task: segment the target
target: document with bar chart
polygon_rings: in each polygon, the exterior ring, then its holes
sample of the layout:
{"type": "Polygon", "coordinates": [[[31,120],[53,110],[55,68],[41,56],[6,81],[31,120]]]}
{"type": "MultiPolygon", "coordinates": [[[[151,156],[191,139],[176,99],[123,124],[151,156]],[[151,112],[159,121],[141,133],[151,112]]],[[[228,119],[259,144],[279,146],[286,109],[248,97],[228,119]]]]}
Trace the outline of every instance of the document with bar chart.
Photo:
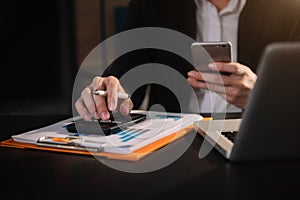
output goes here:
{"type": "Polygon", "coordinates": [[[115,133],[107,136],[92,134],[76,134],[68,132],[65,128],[67,123],[71,123],[79,117],[76,117],[61,121],[52,125],[17,135],[12,136],[12,139],[16,142],[28,143],[52,147],[74,149],[90,151],[115,153],[122,154],[128,154],[148,145],[167,136],[189,127],[193,125],[195,121],[202,120],[202,116],[197,114],[168,113],[164,112],[149,111],[133,110],[132,113],[139,113],[144,114],[148,117],[143,121],[121,129],[115,133]]]}
{"type": "Polygon", "coordinates": [[[194,124],[194,122],[202,119],[202,116],[195,114],[170,113],[166,113],[150,111],[132,111],[142,113],[147,115],[147,119],[144,121],[122,130],[115,134],[105,137],[105,141],[104,151],[108,152],[117,153],[121,153],[128,154],[149,144],[169,135],[177,132],[194,124]]]}

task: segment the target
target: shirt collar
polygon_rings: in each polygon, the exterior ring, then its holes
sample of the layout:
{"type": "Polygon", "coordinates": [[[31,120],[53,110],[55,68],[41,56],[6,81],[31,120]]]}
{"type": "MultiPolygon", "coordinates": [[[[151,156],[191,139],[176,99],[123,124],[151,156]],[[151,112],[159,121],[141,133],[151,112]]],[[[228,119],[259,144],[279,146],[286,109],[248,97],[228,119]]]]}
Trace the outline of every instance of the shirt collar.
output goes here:
{"type": "MultiPolygon", "coordinates": [[[[227,6],[222,10],[219,13],[219,15],[223,15],[235,13],[240,13],[244,7],[246,3],[246,0],[229,0],[229,2],[227,6]]],[[[207,0],[195,0],[195,3],[198,8],[202,7],[204,3],[211,3],[207,0]]]]}
{"type": "Polygon", "coordinates": [[[237,11],[238,7],[239,0],[229,0],[229,2],[227,6],[222,10],[218,13],[221,15],[223,15],[233,13],[237,11]]]}

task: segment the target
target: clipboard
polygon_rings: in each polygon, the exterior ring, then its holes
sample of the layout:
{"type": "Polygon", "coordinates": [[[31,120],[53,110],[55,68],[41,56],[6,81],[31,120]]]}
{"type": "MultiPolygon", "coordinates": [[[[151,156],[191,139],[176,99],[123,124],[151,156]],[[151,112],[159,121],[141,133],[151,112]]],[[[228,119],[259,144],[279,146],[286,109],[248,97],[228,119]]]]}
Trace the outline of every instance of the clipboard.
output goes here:
{"type": "Polygon", "coordinates": [[[137,161],[152,153],[153,152],[182,137],[193,130],[194,129],[194,125],[192,125],[180,130],[160,139],[141,148],[137,150],[132,153],[126,154],[122,154],[103,152],[93,152],[74,149],[68,149],[58,148],[43,146],[39,146],[35,144],[26,143],[18,142],[13,141],[13,139],[10,139],[0,142],[0,147],[5,147],[21,149],[31,149],[35,150],[48,151],[64,153],[83,155],[92,156],[97,156],[104,157],[108,159],[124,160],[129,161],[137,161]]]}

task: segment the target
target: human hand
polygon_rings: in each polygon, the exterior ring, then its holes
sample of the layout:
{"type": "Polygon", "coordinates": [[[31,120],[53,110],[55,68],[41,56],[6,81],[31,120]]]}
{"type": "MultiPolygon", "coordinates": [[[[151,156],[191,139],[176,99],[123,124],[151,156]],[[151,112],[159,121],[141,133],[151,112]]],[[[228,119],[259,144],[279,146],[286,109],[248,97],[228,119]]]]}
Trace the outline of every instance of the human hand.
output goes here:
{"type": "Polygon", "coordinates": [[[110,118],[109,111],[114,111],[118,108],[123,115],[127,115],[133,107],[133,102],[129,99],[123,100],[120,102],[118,102],[117,92],[125,93],[124,89],[120,84],[118,79],[112,76],[107,77],[105,78],[96,76],[93,80],[89,86],[82,90],[81,95],[77,101],[76,100],[75,106],[79,114],[83,119],[88,120],[94,117],[94,118],[99,119],[106,120],[110,118]],[[94,95],[93,92],[95,90],[107,90],[107,98],[99,95],[94,95]]]}
{"type": "Polygon", "coordinates": [[[197,71],[192,71],[188,72],[188,76],[187,80],[189,84],[196,88],[205,89],[213,91],[217,93],[221,96],[228,102],[236,106],[244,109],[246,105],[250,93],[253,89],[257,79],[257,75],[253,72],[247,66],[237,63],[227,63],[217,62],[209,65],[210,69],[217,72],[227,72],[231,73],[229,76],[211,73],[201,73],[197,71]]]}

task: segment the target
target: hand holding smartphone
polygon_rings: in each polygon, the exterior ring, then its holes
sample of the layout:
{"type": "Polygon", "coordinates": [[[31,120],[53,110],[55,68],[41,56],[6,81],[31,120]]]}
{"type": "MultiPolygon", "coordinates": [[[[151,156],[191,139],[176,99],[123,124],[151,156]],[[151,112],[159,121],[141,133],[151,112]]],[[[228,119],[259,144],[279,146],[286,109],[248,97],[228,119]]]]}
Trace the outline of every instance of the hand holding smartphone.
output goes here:
{"type": "MultiPolygon", "coordinates": [[[[232,45],[230,42],[226,41],[222,42],[196,42],[191,45],[192,58],[193,58],[194,65],[199,72],[200,72],[217,73],[208,68],[209,63],[216,62],[225,62],[227,63],[232,62],[232,45]]],[[[220,72],[220,74],[225,75],[230,75],[230,73],[228,72],[220,72]]]]}

